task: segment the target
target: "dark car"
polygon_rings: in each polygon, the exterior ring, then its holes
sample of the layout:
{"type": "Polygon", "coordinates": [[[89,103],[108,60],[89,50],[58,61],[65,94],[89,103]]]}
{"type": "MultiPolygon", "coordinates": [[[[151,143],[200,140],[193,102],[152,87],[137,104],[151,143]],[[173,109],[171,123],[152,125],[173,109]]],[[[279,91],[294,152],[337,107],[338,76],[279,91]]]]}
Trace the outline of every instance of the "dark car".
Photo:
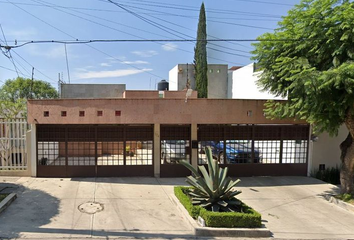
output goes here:
{"type": "MultiPolygon", "coordinates": [[[[207,146],[210,146],[212,151],[213,157],[218,160],[220,164],[232,163],[230,164],[237,163],[252,163],[252,146],[250,141],[234,140],[226,140],[225,153],[226,153],[224,156],[224,141],[204,141],[201,145],[202,149],[207,146]],[[226,162],[225,158],[226,156],[226,162]]],[[[261,158],[261,154],[259,149],[255,148],[254,151],[254,163],[260,163],[262,159],[261,158]]]]}

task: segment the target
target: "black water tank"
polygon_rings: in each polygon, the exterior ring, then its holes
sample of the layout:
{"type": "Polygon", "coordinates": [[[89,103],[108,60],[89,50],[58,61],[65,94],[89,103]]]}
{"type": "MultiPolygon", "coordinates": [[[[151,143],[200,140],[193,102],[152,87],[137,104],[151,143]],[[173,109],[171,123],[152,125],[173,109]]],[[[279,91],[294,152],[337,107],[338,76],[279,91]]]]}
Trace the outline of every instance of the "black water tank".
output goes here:
{"type": "Polygon", "coordinates": [[[165,80],[160,80],[162,81],[158,82],[158,88],[157,90],[161,91],[165,90],[169,90],[169,82],[168,82],[165,80]]]}

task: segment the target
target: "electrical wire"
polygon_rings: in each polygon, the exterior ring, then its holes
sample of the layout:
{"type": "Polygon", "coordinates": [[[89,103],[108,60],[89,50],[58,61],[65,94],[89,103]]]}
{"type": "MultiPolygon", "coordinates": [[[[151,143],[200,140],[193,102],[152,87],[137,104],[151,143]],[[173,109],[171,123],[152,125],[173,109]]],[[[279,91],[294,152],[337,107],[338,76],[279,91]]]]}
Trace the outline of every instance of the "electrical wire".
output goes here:
{"type": "Polygon", "coordinates": [[[72,44],[77,44],[100,43],[110,43],[119,42],[123,43],[132,42],[196,42],[200,41],[215,42],[291,42],[302,41],[321,40],[318,38],[303,38],[293,39],[289,38],[285,39],[286,38],[282,39],[209,39],[205,40],[189,39],[103,39],[81,40],[77,39],[77,40],[37,40],[29,41],[19,45],[0,45],[0,47],[6,49],[11,48],[11,49],[15,48],[19,48],[29,44],[39,44],[49,43],[72,44]]]}
{"type": "MultiPolygon", "coordinates": [[[[117,30],[116,29],[90,20],[86,18],[83,18],[74,14],[69,13],[65,11],[56,8],[53,6],[57,6],[59,5],[51,4],[51,6],[49,5],[43,5],[49,7],[50,7],[58,11],[66,13],[71,15],[88,21],[113,30],[117,30]]],[[[49,3],[42,0],[30,0],[32,1],[43,4],[49,4],[49,3]]],[[[95,17],[95,16],[81,12],[76,10],[71,10],[73,11],[81,14],[88,15],[88,16],[95,17]]],[[[174,32],[176,32],[188,37],[190,37],[190,36],[174,30],[175,29],[167,28],[170,30],[174,32]]],[[[239,56],[244,57],[249,59],[251,57],[238,54],[234,54],[234,56],[239,56]]],[[[186,52],[193,53],[193,52],[179,48],[178,49],[178,50],[186,52]]],[[[224,61],[224,60],[212,57],[209,56],[210,59],[216,59],[214,60],[224,61]]],[[[227,48],[234,51],[239,51],[243,52],[241,50],[231,49],[233,48],[227,48]]],[[[214,45],[219,47],[223,47],[222,46],[212,43],[209,44],[214,45]]],[[[141,39],[145,39],[144,38],[134,35],[132,36],[134,36],[141,39]]],[[[162,35],[154,33],[151,34],[162,36],[162,35]]],[[[162,46],[163,44],[157,42],[157,44],[161,45],[162,46]]],[[[165,28],[165,26],[159,25],[163,28],[165,28]]],[[[219,50],[214,48],[215,49],[212,50],[217,51],[219,50]]],[[[118,30],[116,31],[123,32],[120,30],[118,30]]],[[[231,53],[227,53],[227,54],[232,55],[231,53]]],[[[158,18],[156,19],[163,20],[159,18],[158,18]]],[[[132,34],[127,33],[127,34],[132,35],[132,34]]],[[[175,36],[179,36],[177,35],[175,34],[175,36]]],[[[142,30],[145,32],[147,31],[142,30]]],[[[149,22],[148,22],[149,24],[151,23],[149,22]]],[[[101,19],[103,18],[98,18],[101,19]]],[[[107,19],[102,19],[105,20],[107,19]]],[[[111,22],[113,21],[108,21],[111,22]]],[[[115,23],[117,22],[112,22],[115,23]]],[[[245,52],[248,53],[250,52],[245,52]]],[[[235,63],[238,64],[240,63],[235,63]]]]}
{"type": "MultiPolygon", "coordinates": [[[[145,73],[152,75],[156,77],[162,78],[164,78],[153,73],[145,71],[142,69],[131,64],[125,63],[125,62],[106,53],[94,47],[87,44],[92,42],[88,41],[90,42],[80,42],[85,44],[89,47],[107,56],[111,57],[116,60],[126,65],[128,65],[134,68],[142,71],[145,73]]],[[[29,12],[20,7],[15,4],[11,3],[13,5],[25,12],[33,17],[49,26],[66,35],[74,39],[78,42],[78,39],[71,35],[54,26],[46,21],[45,21],[41,19],[29,12]]],[[[22,46],[29,44],[29,43],[33,43],[33,41],[22,44],[22,46]]],[[[62,42],[60,43],[65,43],[70,44],[69,42],[62,42]]],[[[9,46],[5,46],[5,49],[10,47],[9,46]]],[[[12,46],[11,48],[16,48],[16,46],[12,46]]],[[[4,48],[4,46],[0,46],[0,48],[4,48]]],[[[38,42],[42,42],[43,44],[43,40],[38,42]]],[[[50,42],[54,42],[56,41],[52,41],[50,42]]],[[[17,45],[17,46],[21,46],[21,45],[17,45]]],[[[9,2],[10,4],[9,0],[7,0],[9,2]]]]}
{"type": "MultiPolygon", "coordinates": [[[[1,50],[4,55],[5,56],[11,61],[14,67],[18,77],[19,77],[19,71],[21,74],[21,72],[17,67],[13,59],[10,49],[5,48],[5,50],[4,52],[2,48],[1,50]]],[[[0,23],[0,27],[4,40],[5,44],[8,45],[5,34],[4,33],[3,29],[1,24],[0,23]]]]}

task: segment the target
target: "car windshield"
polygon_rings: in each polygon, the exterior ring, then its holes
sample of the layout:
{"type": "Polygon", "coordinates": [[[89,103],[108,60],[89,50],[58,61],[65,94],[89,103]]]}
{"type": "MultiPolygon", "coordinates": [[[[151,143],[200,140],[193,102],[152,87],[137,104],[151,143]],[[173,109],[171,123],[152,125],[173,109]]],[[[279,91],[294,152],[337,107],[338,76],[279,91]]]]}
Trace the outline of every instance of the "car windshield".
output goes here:
{"type": "Polygon", "coordinates": [[[226,140],[226,143],[233,144],[246,144],[250,142],[250,140],[226,140]]]}
{"type": "Polygon", "coordinates": [[[166,140],[166,143],[169,144],[181,145],[185,145],[185,141],[183,140],[166,140]]]}

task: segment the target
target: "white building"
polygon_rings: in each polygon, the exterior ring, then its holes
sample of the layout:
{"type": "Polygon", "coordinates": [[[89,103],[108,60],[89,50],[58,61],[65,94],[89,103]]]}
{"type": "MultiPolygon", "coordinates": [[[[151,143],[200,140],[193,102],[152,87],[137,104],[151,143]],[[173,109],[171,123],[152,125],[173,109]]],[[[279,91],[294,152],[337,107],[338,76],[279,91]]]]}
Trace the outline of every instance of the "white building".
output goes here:
{"type": "MultiPolygon", "coordinates": [[[[224,64],[208,64],[208,98],[213,98],[224,99],[228,98],[228,65],[224,64]]],[[[193,64],[179,64],[169,71],[169,90],[176,91],[180,91],[186,89],[187,83],[187,79],[189,80],[191,89],[195,90],[195,79],[194,77],[195,73],[193,64]]]]}
{"type": "Polygon", "coordinates": [[[250,64],[235,70],[230,69],[228,79],[229,79],[228,84],[228,98],[237,99],[261,99],[263,100],[267,99],[282,100],[286,100],[286,98],[278,97],[271,94],[267,92],[262,92],[261,89],[257,86],[257,82],[260,76],[261,72],[255,71],[255,67],[254,62],[250,64]]]}

